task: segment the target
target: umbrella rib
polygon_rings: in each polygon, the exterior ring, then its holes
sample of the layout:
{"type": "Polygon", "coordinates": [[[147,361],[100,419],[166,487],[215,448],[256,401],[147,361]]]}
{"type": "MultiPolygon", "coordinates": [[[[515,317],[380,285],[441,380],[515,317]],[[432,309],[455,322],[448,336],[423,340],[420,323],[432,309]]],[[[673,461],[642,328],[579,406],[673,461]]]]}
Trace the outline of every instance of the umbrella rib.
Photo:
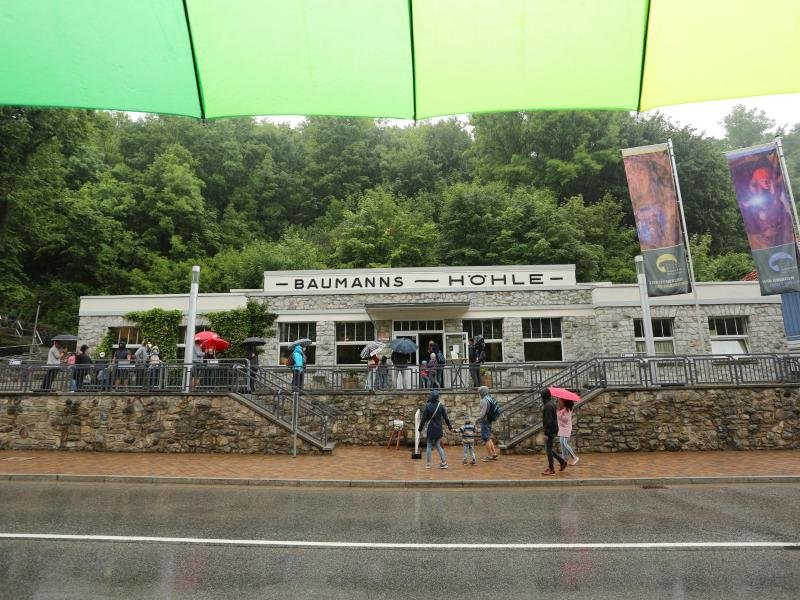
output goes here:
{"type": "Polygon", "coordinates": [[[183,5],[184,13],[189,40],[193,66],[197,93],[200,113],[200,118],[204,121],[206,117],[198,64],[196,55],[195,48],[187,3],[187,0],[183,0],[183,5]]]}
{"type": "Polygon", "coordinates": [[[637,105],[637,113],[641,112],[641,104],[643,89],[643,85],[646,57],[649,28],[649,24],[651,5],[652,0],[646,0],[645,19],[645,24],[643,42],[640,75],[639,89],[637,105]]]}
{"type": "Polygon", "coordinates": [[[413,0],[408,0],[409,25],[410,43],[411,67],[412,89],[413,117],[416,125],[417,115],[417,103],[416,76],[415,53],[414,30],[413,7],[413,0]]]}

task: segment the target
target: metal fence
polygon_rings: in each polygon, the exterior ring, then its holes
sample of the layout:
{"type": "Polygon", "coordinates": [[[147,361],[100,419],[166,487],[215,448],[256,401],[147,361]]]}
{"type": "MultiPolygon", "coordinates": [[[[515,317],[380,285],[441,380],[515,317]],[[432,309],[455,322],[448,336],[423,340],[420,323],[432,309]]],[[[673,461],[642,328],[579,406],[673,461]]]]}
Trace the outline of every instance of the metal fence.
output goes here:
{"type": "Polygon", "coordinates": [[[172,361],[153,365],[130,363],[75,365],[51,365],[12,360],[7,364],[0,365],[0,391],[42,392],[121,393],[180,393],[186,390],[201,393],[238,392],[250,390],[249,362],[245,359],[221,360],[193,364],[189,369],[182,362],[172,361]]]}
{"type": "MultiPolygon", "coordinates": [[[[571,362],[544,362],[540,363],[499,363],[476,365],[463,364],[457,365],[448,365],[425,374],[418,365],[401,368],[391,366],[372,368],[365,366],[327,366],[307,365],[302,375],[302,388],[311,392],[322,392],[349,390],[370,390],[376,392],[392,392],[398,390],[423,390],[435,388],[446,390],[470,389],[482,385],[495,389],[524,389],[533,387],[569,366],[571,362]]],[[[285,386],[291,386],[293,378],[292,368],[284,366],[260,366],[257,371],[270,375],[273,384],[279,382],[285,386]]]]}

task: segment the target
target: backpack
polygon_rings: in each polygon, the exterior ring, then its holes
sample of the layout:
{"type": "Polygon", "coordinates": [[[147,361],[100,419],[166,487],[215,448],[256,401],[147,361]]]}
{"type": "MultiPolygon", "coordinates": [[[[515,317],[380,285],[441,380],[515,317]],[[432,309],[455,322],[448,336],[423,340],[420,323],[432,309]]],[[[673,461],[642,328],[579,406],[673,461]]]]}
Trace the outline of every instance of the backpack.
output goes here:
{"type": "Polygon", "coordinates": [[[444,366],[446,361],[445,362],[445,357],[442,351],[440,350],[437,354],[437,362],[439,366],[444,366]]]}
{"type": "Polygon", "coordinates": [[[294,354],[295,353],[291,352],[288,357],[286,361],[286,366],[290,368],[292,368],[295,364],[294,354]]]}
{"type": "Polygon", "coordinates": [[[488,422],[493,422],[497,420],[502,413],[502,407],[490,394],[487,398],[488,404],[488,408],[485,417],[488,422]]]}

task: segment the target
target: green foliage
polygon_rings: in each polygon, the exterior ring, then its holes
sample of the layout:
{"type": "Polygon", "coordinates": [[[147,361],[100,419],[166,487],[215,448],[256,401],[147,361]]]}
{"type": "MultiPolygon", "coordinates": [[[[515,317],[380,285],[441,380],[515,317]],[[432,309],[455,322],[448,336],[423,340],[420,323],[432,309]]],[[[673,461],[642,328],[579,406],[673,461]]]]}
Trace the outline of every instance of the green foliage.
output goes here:
{"type": "MultiPolygon", "coordinates": [[[[254,119],[230,119],[201,123],[184,118],[149,116],[133,121],[127,114],[76,110],[0,107],[0,312],[13,312],[25,321],[32,320],[38,299],[42,302],[41,324],[74,331],[80,295],[186,293],[191,265],[201,264],[203,292],[262,287],[263,270],[389,266],[478,265],[524,263],[575,263],[579,281],[634,282],[633,257],[639,252],[620,149],[673,139],[689,234],[702,241],[696,257],[698,280],[737,278],[752,266],[723,150],[767,141],[780,130],[761,112],[737,107],[723,120],[727,134],[720,140],[673,124],[657,113],[644,116],[612,111],[554,111],[477,115],[403,127],[366,119],[312,118],[295,128],[254,119]]],[[[792,187],[800,196],[800,123],[786,129],[783,141],[792,187]]]]}
{"type": "Polygon", "coordinates": [[[115,341],[115,337],[112,331],[109,330],[101,339],[97,346],[93,355],[95,359],[99,358],[100,352],[105,352],[106,359],[110,362],[112,358],[112,348],[115,341]]]}
{"type": "Polygon", "coordinates": [[[218,355],[222,357],[241,357],[245,355],[243,341],[249,337],[261,337],[274,335],[274,331],[269,329],[274,322],[277,315],[269,312],[265,304],[250,298],[244,308],[206,314],[204,316],[208,321],[211,329],[231,343],[231,348],[218,355]]]}
{"type": "Polygon", "coordinates": [[[174,360],[177,356],[177,344],[183,341],[179,339],[179,329],[182,319],[182,314],[180,310],[167,311],[158,308],[145,311],[139,311],[126,314],[125,318],[135,323],[138,327],[141,340],[150,342],[160,348],[162,360],[174,360]]]}

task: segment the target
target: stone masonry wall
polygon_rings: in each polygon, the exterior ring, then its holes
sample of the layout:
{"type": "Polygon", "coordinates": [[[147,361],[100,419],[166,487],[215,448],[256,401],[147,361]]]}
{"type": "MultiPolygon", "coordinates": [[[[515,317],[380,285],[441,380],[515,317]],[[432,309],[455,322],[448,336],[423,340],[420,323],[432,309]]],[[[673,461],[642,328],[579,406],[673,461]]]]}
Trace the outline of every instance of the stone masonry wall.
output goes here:
{"type": "MultiPolygon", "coordinates": [[[[786,449],[800,448],[800,388],[796,386],[772,387],[731,387],[711,389],[625,390],[608,391],[593,399],[575,412],[572,443],[578,452],[589,452],[786,449]]],[[[542,451],[544,437],[540,434],[520,445],[516,452],[542,451]]]]}
{"type": "MultiPolygon", "coordinates": [[[[289,454],[292,450],[292,440],[289,432],[275,425],[230,397],[188,396],[82,396],[75,394],[38,395],[0,394],[0,449],[54,449],[132,452],[169,452],[188,453],[199,452],[289,454]]],[[[316,449],[298,438],[298,452],[317,453],[316,449]]]]}
{"type": "MultiPolygon", "coordinates": [[[[6,393],[0,396],[0,449],[57,449],[144,452],[209,452],[290,454],[291,435],[228,396],[137,396],[131,395],[81,396],[77,394],[31,395],[6,393]]],[[[573,441],[578,451],[591,452],[800,448],[800,386],[777,387],[722,387],[713,389],[607,390],[576,411],[573,441]]],[[[393,418],[405,420],[409,444],[413,441],[414,412],[425,405],[426,394],[353,392],[321,396],[317,399],[339,409],[343,414],[331,431],[331,440],[341,444],[386,445],[393,418]]],[[[467,415],[474,417],[478,409],[478,395],[473,392],[441,395],[454,426],[459,426],[467,415]]],[[[543,440],[541,433],[515,448],[514,452],[541,452],[543,440]]],[[[299,452],[314,453],[316,449],[298,440],[299,452]]],[[[498,401],[505,404],[514,394],[496,393],[498,401]]],[[[458,445],[458,437],[447,433],[446,440],[458,445]]]]}

